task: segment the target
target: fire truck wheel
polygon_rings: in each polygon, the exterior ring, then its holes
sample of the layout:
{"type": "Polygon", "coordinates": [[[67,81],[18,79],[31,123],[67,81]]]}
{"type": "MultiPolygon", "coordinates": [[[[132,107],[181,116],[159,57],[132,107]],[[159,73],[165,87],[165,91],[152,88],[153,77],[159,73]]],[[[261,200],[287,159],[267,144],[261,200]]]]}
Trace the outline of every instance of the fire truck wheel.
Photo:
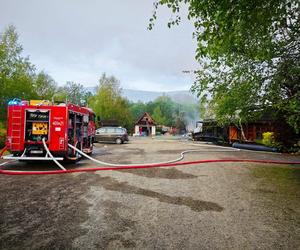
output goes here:
{"type": "Polygon", "coordinates": [[[121,138],[117,138],[115,142],[117,143],[115,144],[121,144],[122,142],[121,138]]]}
{"type": "Polygon", "coordinates": [[[91,155],[93,154],[93,143],[90,148],[92,150],[88,153],[86,154],[91,155]]]}

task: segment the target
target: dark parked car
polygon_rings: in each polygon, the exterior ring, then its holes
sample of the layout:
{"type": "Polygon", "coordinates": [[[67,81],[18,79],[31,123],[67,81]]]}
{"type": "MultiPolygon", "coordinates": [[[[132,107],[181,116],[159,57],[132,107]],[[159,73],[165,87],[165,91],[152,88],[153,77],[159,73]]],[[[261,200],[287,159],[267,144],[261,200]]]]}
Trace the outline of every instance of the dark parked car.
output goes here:
{"type": "Polygon", "coordinates": [[[96,134],[95,137],[96,141],[100,142],[114,142],[118,144],[125,143],[123,142],[128,141],[128,136],[127,131],[125,128],[119,127],[103,127],[96,130],[96,134]]]}

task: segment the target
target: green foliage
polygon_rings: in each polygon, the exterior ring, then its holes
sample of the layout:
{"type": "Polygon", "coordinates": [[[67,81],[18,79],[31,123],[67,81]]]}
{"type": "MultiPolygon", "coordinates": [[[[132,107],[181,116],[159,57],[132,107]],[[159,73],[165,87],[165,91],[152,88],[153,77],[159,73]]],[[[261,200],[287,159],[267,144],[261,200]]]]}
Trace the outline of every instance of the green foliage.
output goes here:
{"type": "MultiPolygon", "coordinates": [[[[176,15],[174,19],[169,22],[168,26],[176,25],[180,19],[180,9],[184,3],[188,8],[188,18],[193,22],[195,29],[195,35],[198,41],[197,52],[197,58],[208,56],[213,59],[218,59],[225,56],[234,60],[234,56],[240,55],[257,60],[273,59],[274,50],[281,46],[282,38],[282,32],[290,32],[294,31],[298,28],[288,21],[297,21],[299,17],[298,13],[300,8],[298,0],[254,0],[250,1],[246,0],[233,1],[229,0],[224,0],[220,1],[214,0],[160,0],[155,2],[154,7],[154,16],[156,16],[157,9],[159,5],[166,5],[176,15]],[[277,39],[273,39],[278,35],[277,39]]],[[[150,24],[153,24],[155,18],[151,17],[150,24]]]]}
{"type": "Polygon", "coordinates": [[[32,87],[33,83],[34,71],[34,66],[30,63],[28,58],[26,58],[21,55],[22,51],[22,47],[18,42],[18,36],[14,27],[10,25],[0,36],[0,120],[6,120],[6,104],[8,100],[15,97],[27,99],[34,98],[38,97],[35,91],[32,87]]]}
{"type": "Polygon", "coordinates": [[[0,150],[5,146],[6,134],[6,130],[4,125],[1,121],[0,124],[0,150]]]}
{"type": "Polygon", "coordinates": [[[194,120],[200,118],[196,116],[198,115],[197,109],[197,105],[189,103],[181,104],[173,101],[169,96],[163,95],[154,100],[147,103],[137,102],[139,103],[130,103],[130,110],[133,115],[135,122],[144,112],[148,112],[151,115],[158,125],[177,127],[180,122],[180,127],[186,126],[188,120],[192,121],[194,124],[194,120]]]}
{"type": "MultiPolygon", "coordinates": [[[[221,79],[222,73],[217,77],[209,82],[214,86],[210,89],[211,96],[211,100],[209,101],[209,105],[218,122],[223,125],[232,123],[237,124],[241,121],[250,121],[256,119],[259,114],[258,112],[253,112],[260,104],[260,102],[257,93],[258,95],[259,88],[255,81],[256,81],[255,77],[251,77],[251,81],[247,79],[244,79],[243,74],[244,72],[240,72],[242,65],[239,65],[238,69],[235,69],[237,74],[233,78],[229,76],[225,77],[221,79]]],[[[202,101],[206,102],[205,101],[205,97],[202,97],[202,101]]]]}
{"type": "Polygon", "coordinates": [[[286,55],[278,65],[277,69],[273,77],[273,84],[267,85],[267,92],[266,99],[272,103],[274,107],[280,112],[281,117],[285,119],[294,129],[296,133],[300,133],[300,55],[298,51],[298,55],[286,55]]]}
{"type": "Polygon", "coordinates": [[[158,111],[160,117],[158,117],[161,122],[164,122],[160,125],[170,126],[174,126],[175,124],[175,120],[174,118],[176,105],[169,96],[160,96],[151,103],[149,103],[150,109],[152,109],[151,112],[151,114],[157,113],[158,111]]]}
{"type": "Polygon", "coordinates": [[[139,119],[147,110],[148,112],[147,104],[144,103],[140,101],[136,103],[130,103],[130,111],[133,117],[134,121],[138,121],[136,120],[139,119]]]}
{"type": "Polygon", "coordinates": [[[34,81],[34,89],[35,89],[38,96],[38,99],[47,100],[52,100],[52,98],[56,92],[57,88],[57,85],[53,78],[47,74],[43,71],[41,71],[35,76],[34,81]]]}
{"type": "Polygon", "coordinates": [[[160,108],[160,106],[159,106],[155,107],[155,108],[152,115],[153,119],[155,120],[157,124],[159,124],[163,125],[167,123],[167,121],[165,117],[164,117],[160,108]]]}
{"type": "Polygon", "coordinates": [[[22,55],[23,49],[18,40],[18,35],[14,26],[9,26],[0,36],[0,121],[6,121],[7,103],[10,99],[17,98],[29,100],[32,99],[51,99],[56,90],[56,83],[50,76],[43,72],[36,73],[34,65],[30,63],[29,58],[22,55]]]}
{"type": "Polygon", "coordinates": [[[263,144],[267,146],[271,146],[269,147],[275,146],[275,140],[274,133],[272,132],[267,132],[263,133],[262,145],[263,144]]]}
{"type": "Polygon", "coordinates": [[[99,86],[98,86],[96,95],[90,97],[88,102],[90,107],[93,109],[97,116],[99,116],[101,120],[105,121],[109,120],[113,120],[117,121],[119,125],[130,129],[133,124],[132,123],[133,118],[130,112],[129,106],[129,102],[121,96],[121,89],[119,85],[119,80],[112,76],[108,77],[103,73],[99,81],[99,86]]]}
{"type": "Polygon", "coordinates": [[[84,91],[84,88],[82,84],[73,82],[68,82],[63,86],[58,88],[57,92],[54,96],[55,101],[64,102],[69,102],[78,105],[83,106],[87,105],[87,103],[89,98],[92,94],[89,92],[84,91]]]}
{"type": "Polygon", "coordinates": [[[196,58],[200,61],[200,68],[197,72],[197,80],[191,88],[202,98],[202,103],[207,102],[206,106],[211,107],[215,114],[215,118],[221,123],[229,123],[237,118],[247,122],[257,115],[257,110],[263,111],[271,107],[273,111],[279,114],[284,114],[283,118],[298,134],[300,125],[300,96],[299,92],[300,88],[300,5],[298,0],[255,0],[251,1],[245,0],[236,1],[226,0],[221,1],[211,0],[160,0],[155,2],[153,16],[149,23],[152,29],[156,16],[158,5],[166,5],[175,15],[175,20],[171,20],[168,24],[170,26],[178,24],[181,6],[186,3],[188,10],[188,17],[193,23],[195,28],[194,35],[197,40],[196,58]],[[235,116],[238,111],[239,115],[235,116]]]}

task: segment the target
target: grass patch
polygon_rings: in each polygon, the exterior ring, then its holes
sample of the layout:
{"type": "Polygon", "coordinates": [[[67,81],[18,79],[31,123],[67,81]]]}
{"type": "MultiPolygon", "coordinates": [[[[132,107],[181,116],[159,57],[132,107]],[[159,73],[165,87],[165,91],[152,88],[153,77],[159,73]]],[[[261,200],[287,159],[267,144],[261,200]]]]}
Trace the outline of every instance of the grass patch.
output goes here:
{"type": "Polygon", "coordinates": [[[3,155],[8,155],[12,153],[8,151],[5,151],[3,155]]]}
{"type": "Polygon", "coordinates": [[[261,166],[254,169],[253,168],[253,173],[254,177],[259,178],[261,178],[261,181],[266,184],[273,185],[271,186],[276,187],[277,191],[286,193],[291,194],[299,194],[300,182],[300,168],[298,167],[278,167],[278,165],[273,165],[275,166],[261,166]]]}

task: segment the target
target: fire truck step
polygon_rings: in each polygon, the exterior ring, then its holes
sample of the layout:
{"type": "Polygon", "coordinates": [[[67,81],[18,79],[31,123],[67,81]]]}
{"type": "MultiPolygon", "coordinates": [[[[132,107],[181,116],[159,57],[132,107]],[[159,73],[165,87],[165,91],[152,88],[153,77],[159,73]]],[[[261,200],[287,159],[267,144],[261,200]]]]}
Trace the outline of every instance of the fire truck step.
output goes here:
{"type": "MultiPolygon", "coordinates": [[[[28,157],[22,156],[24,157],[17,157],[12,155],[9,155],[1,157],[4,159],[11,160],[35,160],[42,161],[47,160],[45,161],[50,161],[54,160],[52,158],[44,157],[28,157]]],[[[61,157],[54,157],[54,159],[58,160],[62,160],[65,158],[61,157]]]]}

